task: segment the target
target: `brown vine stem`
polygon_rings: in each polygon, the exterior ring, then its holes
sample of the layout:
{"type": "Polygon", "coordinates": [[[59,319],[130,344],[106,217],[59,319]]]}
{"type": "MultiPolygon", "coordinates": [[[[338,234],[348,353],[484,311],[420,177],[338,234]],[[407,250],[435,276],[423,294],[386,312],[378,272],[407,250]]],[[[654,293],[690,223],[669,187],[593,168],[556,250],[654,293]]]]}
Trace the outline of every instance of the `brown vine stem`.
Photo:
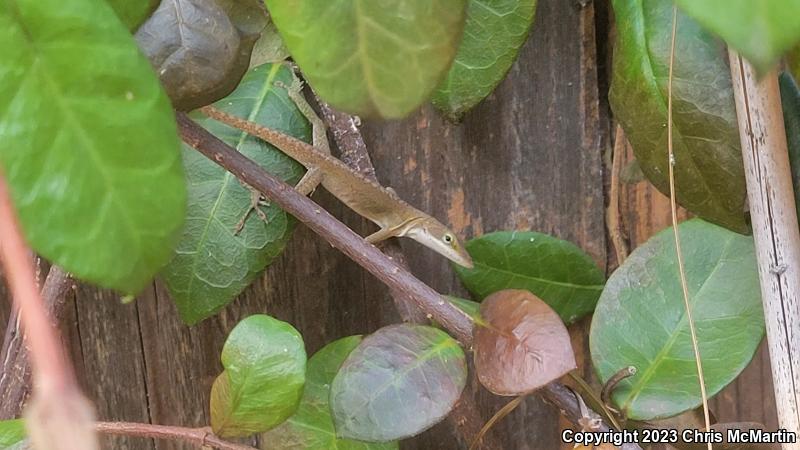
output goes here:
{"type": "Polygon", "coordinates": [[[451,304],[435,291],[415,277],[362,238],[310,199],[298,193],[290,186],[272,176],[258,165],[192,121],[186,114],[178,112],[176,116],[181,136],[185,142],[267,197],[285,211],[292,215],[391,288],[409,296],[422,311],[434,317],[468,348],[472,342],[472,322],[468,315],[451,304]]]}
{"type": "Polygon", "coordinates": [[[222,450],[255,450],[254,447],[235,443],[224,440],[213,434],[209,428],[192,428],[124,422],[96,422],[95,427],[98,433],[113,435],[137,437],[187,442],[195,444],[199,447],[211,447],[222,450]]]}
{"type": "MultiPolygon", "coordinates": [[[[336,219],[310,199],[298,193],[290,186],[277,179],[259,166],[191,120],[185,113],[177,112],[176,117],[181,138],[189,145],[258,191],[299,220],[391,288],[399,290],[412,298],[416,306],[447,329],[467,348],[472,348],[472,319],[441,297],[442,296],[401,267],[336,219]]],[[[582,416],[579,405],[574,394],[561,383],[552,382],[536,392],[556,407],[574,424],[578,424],[582,416]]],[[[625,444],[622,450],[642,450],[637,444],[625,444]]],[[[600,430],[611,430],[605,423],[601,423],[600,430]]]]}
{"type": "MultiPolygon", "coordinates": [[[[673,83],[675,46],[677,30],[677,5],[673,5],[673,11],[668,79],[668,160],[671,216],[679,274],[683,297],[692,343],[700,388],[706,432],[711,430],[710,416],[702,363],[688,290],[688,286],[682,253],[680,235],[678,227],[675,181],[674,172],[675,158],[673,150],[673,83]]],[[[711,442],[707,442],[707,450],[712,450],[713,446],[711,442]]]]}

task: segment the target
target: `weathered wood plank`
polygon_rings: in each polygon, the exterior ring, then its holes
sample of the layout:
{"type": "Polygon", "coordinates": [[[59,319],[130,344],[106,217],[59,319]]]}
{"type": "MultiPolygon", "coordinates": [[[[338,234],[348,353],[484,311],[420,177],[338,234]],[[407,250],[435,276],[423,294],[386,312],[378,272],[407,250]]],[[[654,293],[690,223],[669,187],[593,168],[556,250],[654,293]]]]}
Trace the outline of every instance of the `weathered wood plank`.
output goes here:
{"type": "MultiPolygon", "coordinates": [[[[393,123],[368,123],[364,129],[379,179],[392,187],[414,204],[449,222],[456,232],[469,237],[496,230],[530,229],[552,234],[576,243],[593,256],[601,267],[606,263],[603,213],[602,135],[605,131],[599,115],[594,46],[594,23],[592,6],[580,9],[576,3],[559,0],[542,0],[539,4],[532,34],[507,78],[491,97],[466,116],[462,125],[449,124],[430,108],[425,108],[411,118],[393,123]]],[[[560,447],[558,414],[533,396],[495,427],[495,433],[508,448],[551,449],[560,447]]],[[[454,293],[463,292],[447,262],[412,243],[403,242],[412,270],[439,291],[454,293]]],[[[486,420],[507,401],[482,391],[477,398],[486,420]]],[[[405,448],[455,448],[426,433],[406,444],[405,448]]],[[[576,329],[573,333],[580,359],[587,363],[584,330],[576,329]]]]}

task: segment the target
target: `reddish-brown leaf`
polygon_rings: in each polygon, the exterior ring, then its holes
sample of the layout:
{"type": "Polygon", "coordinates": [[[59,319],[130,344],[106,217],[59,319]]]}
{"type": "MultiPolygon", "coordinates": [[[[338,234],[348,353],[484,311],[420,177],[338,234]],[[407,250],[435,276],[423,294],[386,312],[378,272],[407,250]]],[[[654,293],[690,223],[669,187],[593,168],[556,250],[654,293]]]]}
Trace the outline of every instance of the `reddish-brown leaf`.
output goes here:
{"type": "Polygon", "coordinates": [[[480,312],[487,325],[476,327],[474,344],[476,372],[481,383],[490,391],[499,395],[512,396],[526,394],[560,377],[575,368],[576,364],[567,329],[557,314],[543,301],[528,291],[520,290],[502,290],[491,295],[482,302],[480,312]]]}

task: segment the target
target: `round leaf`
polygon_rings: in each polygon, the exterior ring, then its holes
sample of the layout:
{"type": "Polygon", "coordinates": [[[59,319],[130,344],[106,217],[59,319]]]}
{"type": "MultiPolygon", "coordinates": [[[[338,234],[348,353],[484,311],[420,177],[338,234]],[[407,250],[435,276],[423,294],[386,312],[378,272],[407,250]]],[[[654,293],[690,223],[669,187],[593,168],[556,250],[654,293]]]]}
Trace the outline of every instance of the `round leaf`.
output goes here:
{"type": "Polygon", "coordinates": [[[289,2],[281,0],[265,0],[271,16],[291,54],[316,92],[327,102],[343,111],[364,116],[380,116],[388,118],[400,118],[410,113],[427,99],[445,74],[453,59],[460,39],[465,17],[466,0],[400,0],[384,1],[362,0],[309,0],[298,2],[289,2]]]}
{"type": "Polygon", "coordinates": [[[141,55],[129,33],[105,2],[89,0],[18,0],[0,3],[0,122],[0,164],[5,174],[28,241],[36,251],[80,278],[130,294],[138,292],[169,259],[184,220],[186,192],[173,111],[146,59],[141,55]]]}
{"type": "Polygon", "coordinates": [[[343,437],[375,442],[383,442],[401,439],[415,435],[431,427],[446,416],[459,398],[465,385],[467,372],[464,352],[455,340],[442,331],[428,326],[405,324],[385,327],[364,339],[361,343],[347,358],[333,381],[331,389],[331,403],[337,434],[343,437]]]}
{"type": "Polygon", "coordinates": [[[566,323],[571,323],[593,310],[603,288],[605,277],[590,257],[572,243],[536,232],[508,232],[504,231],[487,234],[467,242],[466,248],[475,263],[473,269],[454,266],[462,282],[475,296],[482,299],[490,294],[505,289],[525,289],[539,297],[554,309],[566,323]]]}
{"type": "MultiPolygon", "coordinates": [[[[674,67],[673,96],[674,102],[673,123],[676,199],[683,206],[700,217],[738,232],[750,232],[746,212],[746,187],[729,66],[724,43],[704,30],[692,19],[679,12],[674,67]]],[[[667,142],[667,86],[673,6],[672,0],[613,0],[617,26],[617,38],[614,50],[612,84],[609,96],[613,111],[623,127],[645,176],[663,193],[669,194],[667,142]]]]}
{"type": "Polygon", "coordinates": [[[480,382],[490,391],[498,395],[515,396],[527,394],[575,369],[576,365],[568,331],[559,317],[548,305],[528,291],[518,290],[503,290],[489,296],[481,304],[481,315],[487,325],[476,327],[474,345],[476,373],[480,382]]]}
{"type": "Polygon", "coordinates": [[[520,47],[524,44],[533,21],[536,7],[536,0],[469,0],[463,37],[454,61],[444,81],[439,85],[432,99],[433,104],[453,120],[457,120],[492,92],[502,80],[516,59],[520,47]]]}
{"type": "Polygon", "coordinates": [[[764,1],[742,0],[676,0],[680,8],[706,27],[723,38],[731,46],[752,63],[761,74],[765,73],[778,62],[782,55],[800,41],[800,0],[776,0],[764,1]]]}
{"type": "Polygon", "coordinates": [[[221,359],[224,370],[213,383],[211,394],[211,425],[214,433],[222,437],[243,437],[268,430],[281,423],[294,413],[300,401],[305,380],[306,356],[301,335],[290,325],[266,315],[253,315],[241,321],[231,332],[223,348],[221,359]]]}
{"type": "MultiPolygon", "coordinates": [[[[638,373],[621,382],[613,393],[614,402],[632,419],[645,420],[672,416],[701,405],[701,400],[695,362],[677,266],[673,232],[670,228],[659,233],[634,251],[610,277],[593,317],[590,338],[591,357],[595,367],[604,382],[622,368],[634,365],[638,373]]],[[[692,311],[697,333],[708,395],[713,396],[737,376],[752,358],[764,334],[764,325],[753,239],[729,231],[696,218],[681,224],[679,228],[692,311]]]]}
{"type": "Polygon", "coordinates": [[[136,39],[159,75],[162,84],[169,95],[176,109],[187,111],[209,104],[227,95],[234,90],[248,67],[253,46],[266,22],[266,14],[257,0],[163,0],[158,8],[136,33],[136,39]]]}
{"type": "MultiPolygon", "coordinates": [[[[251,208],[251,192],[231,174],[186,145],[183,154],[189,191],[187,223],[173,259],[161,273],[183,320],[191,324],[211,316],[235,298],[282,252],[293,229],[294,220],[273,204],[258,207],[266,215],[266,222],[251,208]],[[247,215],[240,232],[235,232],[241,221],[247,215]]],[[[292,80],[291,70],[284,66],[268,64],[250,70],[232,95],[214,104],[220,110],[264,124],[306,141],[310,140],[310,127],[283,88],[275,87],[276,81],[290,87],[292,80]]],[[[193,118],[215,135],[280,178],[294,185],[300,178],[303,170],[299,164],[273,147],[256,138],[201,115],[193,118]]]]}
{"type": "Polygon", "coordinates": [[[262,446],[263,450],[312,449],[357,450],[387,450],[400,448],[397,442],[383,443],[369,443],[347,439],[337,438],[329,403],[330,387],[337,372],[345,359],[362,340],[361,336],[351,336],[329,343],[308,360],[306,383],[302,399],[296,413],[281,425],[262,435],[262,446]]]}

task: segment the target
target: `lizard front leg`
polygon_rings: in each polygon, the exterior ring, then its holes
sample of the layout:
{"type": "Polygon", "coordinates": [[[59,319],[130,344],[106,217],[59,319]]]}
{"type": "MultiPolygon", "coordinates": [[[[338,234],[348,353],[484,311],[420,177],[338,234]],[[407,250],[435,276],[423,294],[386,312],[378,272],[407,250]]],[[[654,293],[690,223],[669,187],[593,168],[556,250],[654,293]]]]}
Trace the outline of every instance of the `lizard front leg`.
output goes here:
{"type": "MultiPolygon", "coordinates": [[[[287,87],[280,81],[276,82],[276,86],[281,86],[285,88],[288,96],[295,104],[298,110],[312,126],[312,144],[315,149],[330,156],[331,153],[326,133],[326,128],[324,123],[316,114],[313,109],[308,103],[302,93],[303,83],[298,77],[294,76],[291,85],[287,87]]],[[[308,167],[306,173],[296,185],[295,189],[304,196],[311,194],[316,188],[322,180],[323,175],[322,171],[314,167],[308,167]]]]}

